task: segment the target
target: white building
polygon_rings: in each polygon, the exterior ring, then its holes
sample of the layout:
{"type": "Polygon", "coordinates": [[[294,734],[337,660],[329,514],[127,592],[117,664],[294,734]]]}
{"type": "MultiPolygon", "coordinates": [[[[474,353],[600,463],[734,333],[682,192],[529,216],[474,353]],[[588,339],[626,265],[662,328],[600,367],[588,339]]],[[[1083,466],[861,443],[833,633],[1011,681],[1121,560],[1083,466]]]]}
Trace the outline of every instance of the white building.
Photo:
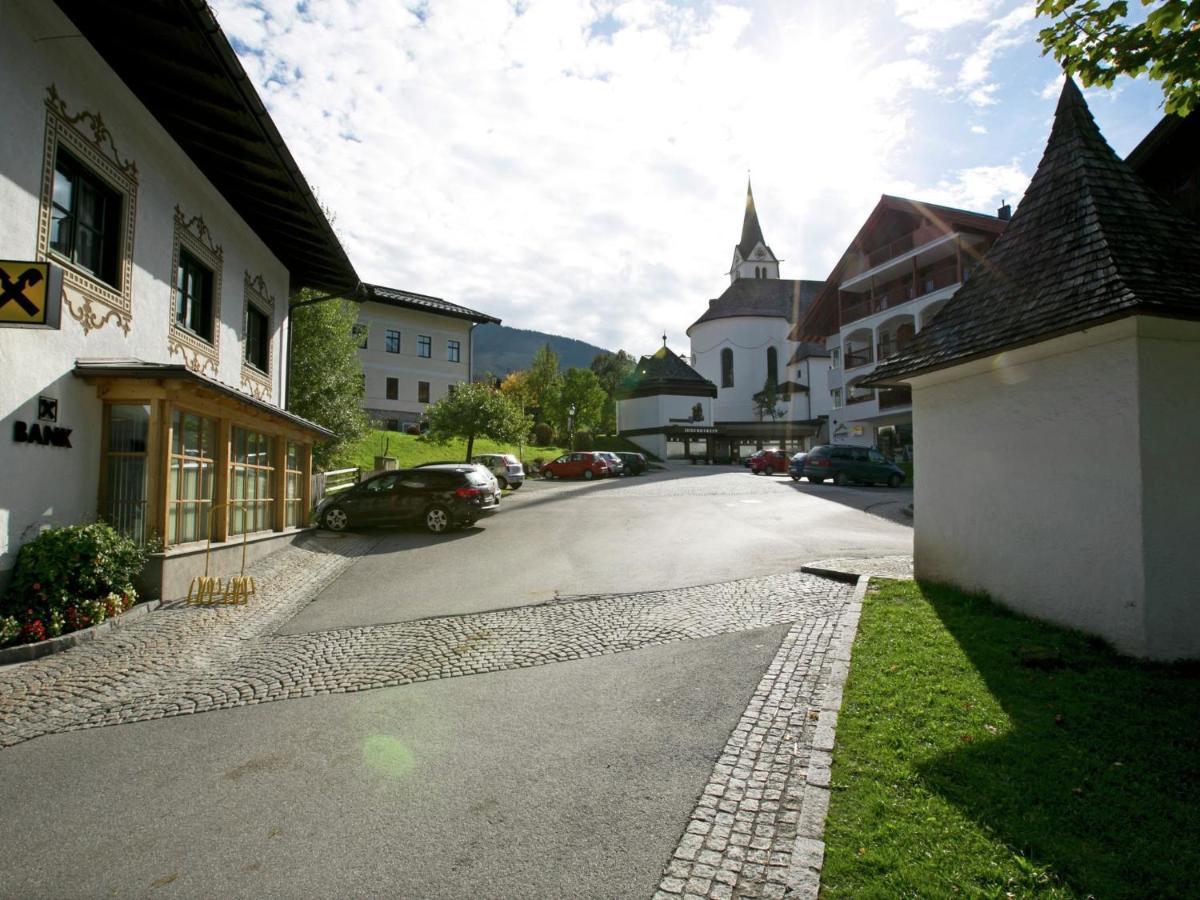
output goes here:
{"type": "Polygon", "coordinates": [[[252,534],[251,556],[273,549],[306,521],[310,446],[329,432],[286,412],[289,299],[299,286],[352,294],[358,279],[294,161],[206,6],[183,0],[155,4],[152,19],[139,4],[94,4],[79,0],[8,0],[0,33],[0,99],[7,125],[0,134],[0,254],[6,289],[0,309],[0,473],[0,580],[22,544],[46,527],[104,518],[137,539],[165,544],[146,577],[167,598],[180,596],[202,563],[211,511],[217,552],[244,532],[252,534]]]}
{"type": "MultiPolygon", "coordinates": [[[[908,386],[921,447],[915,458],[915,570],[918,577],[982,591],[1017,611],[1101,636],[1123,653],[1157,659],[1200,658],[1200,509],[1195,449],[1200,443],[1200,240],[1196,223],[1175,211],[1108,148],[1073,81],[1067,78],[1043,158],[1011,223],[971,279],[898,358],[879,367],[868,386],[908,386]]],[[[1193,168],[1199,155],[1194,143],[1182,163],[1193,168]]]]}
{"type": "Polygon", "coordinates": [[[710,439],[717,433],[712,424],[712,411],[717,388],[669,349],[665,344],[654,354],[640,358],[633,375],[616,391],[618,433],[628,438],[659,459],[705,456],[710,439]],[[697,452],[693,454],[692,445],[697,444],[697,452]]]}
{"type": "Polygon", "coordinates": [[[905,388],[870,389],[860,385],[883,359],[904,350],[951,298],[1007,224],[1007,208],[993,216],[883,195],[840,259],[809,308],[791,333],[793,339],[822,343],[828,350],[829,436],[832,442],[882,447],[886,450],[899,451],[913,446],[911,396],[905,388]]]}
{"type": "MultiPolygon", "coordinates": [[[[803,353],[801,345],[789,339],[789,332],[821,287],[821,282],[780,279],[780,262],[763,237],[751,189],[748,184],[741,238],[734,249],[729,286],[687,330],[691,345],[692,366],[700,379],[717,387],[702,445],[698,433],[684,434],[674,415],[656,424],[668,438],[668,455],[698,455],[713,460],[729,460],[766,445],[799,449],[811,445],[823,424],[828,392],[825,386],[826,367],[812,363],[820,348],[803,353]],[[754,398],[770,382],[778,388],[778,415],[759,414],[754,398]]],[[[622,417],[622,430],[629,419],[622,417]]]]}
{"type": "Polygon", "coordinates": [[[358,321],[356,327],[365,382],[364,409],[382,427],[397,432],[420,422],[428,405],[444,397],[452,385],[473,380],[472,334],[476,325],[487,322],[499,324],[500,319],[438,298],[376,285],[363,285],[358,321]]]}

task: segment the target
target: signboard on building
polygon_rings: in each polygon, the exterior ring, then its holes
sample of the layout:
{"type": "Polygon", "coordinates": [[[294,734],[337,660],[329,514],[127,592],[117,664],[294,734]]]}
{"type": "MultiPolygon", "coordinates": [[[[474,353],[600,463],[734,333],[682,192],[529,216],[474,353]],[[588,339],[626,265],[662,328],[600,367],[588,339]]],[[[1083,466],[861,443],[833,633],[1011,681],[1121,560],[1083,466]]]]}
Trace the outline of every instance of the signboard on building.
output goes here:
{"type": "Polygon", "coordinates": [[[0,327],[25,327],[58,329],[60,323],[62,288],[62,269],[47,262],[15,261],[0,260],[0,327]]]}

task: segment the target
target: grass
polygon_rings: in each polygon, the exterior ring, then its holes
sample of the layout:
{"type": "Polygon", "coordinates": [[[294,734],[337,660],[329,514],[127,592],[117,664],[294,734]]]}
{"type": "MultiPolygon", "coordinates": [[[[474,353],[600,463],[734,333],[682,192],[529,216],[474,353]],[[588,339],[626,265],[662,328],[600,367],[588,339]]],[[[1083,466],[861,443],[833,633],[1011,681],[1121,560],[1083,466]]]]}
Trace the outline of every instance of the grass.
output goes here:
{"type": "MultiPolygon", "coordinates": [[[[350,447],[336,465],[330,468],[359,467],[368,470],[374,469],[374,456],[382,455],[386,443],[387,455],[398,459],[400,467],[408,467],[435,461],[457,461],[465,459],[466,441],[457,441],[444,445],[438,445],[422,441],[416,436],[374,429],[355,445],[350,447]]],[[[523,461],[531,461],[536,458],[552,459],[564,452],[562,448],[554,446],[547,447],[506,445],[483,439],[478,439],[474,442],[473,453],[510,453],[521,456],[523,461]]]]}
{"type": "Polygon", "coordinates": [[[1116,655],[1098,641],[1008,613],[983,598],[936,586],[888,581],[867,595],[838,727],[822,895],[826,897],[1158,897],[1194,895],[1200,864],[1196,825],[1200,820],[1200,669],[1194,665],[1166,666],[1139,663],[1116,655]]]}

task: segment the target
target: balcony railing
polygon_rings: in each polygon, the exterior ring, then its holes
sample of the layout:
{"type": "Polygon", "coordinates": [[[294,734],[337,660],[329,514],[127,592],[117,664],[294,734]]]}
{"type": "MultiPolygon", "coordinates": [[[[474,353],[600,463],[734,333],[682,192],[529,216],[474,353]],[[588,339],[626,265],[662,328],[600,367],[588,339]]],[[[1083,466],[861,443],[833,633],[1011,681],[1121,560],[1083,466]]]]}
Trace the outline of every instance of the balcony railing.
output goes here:
{"type": "Polygon", "coordinates": [[[881,388],[879,391],[879,406],[880,410],[912,405],[911,388],[907,387],[895,387],[891,388],[881,388]]]}
{"type": "Polygon", "coordinates": [[[847,405],[869,402],[874,399],[874,391],[868,390],[862,393],[851,394],[847,396],[846,401],[847,405]]]}
{"type": "Polygon", "coordinates": [[[844,355],[845,367],[847,369],[869,364],[874,361],[870,348],[869,347],[858,351],[846,351],[844,355]]]}
{"type": "Polygon", "coordinates": [[[917,273],[915,280],[906,277],[899,283],[894,281],[859,300],[842,303],[842,324],[845,325],[957,283],[958,276],[956,262],[949,264],[940,264],[917,273]]]}

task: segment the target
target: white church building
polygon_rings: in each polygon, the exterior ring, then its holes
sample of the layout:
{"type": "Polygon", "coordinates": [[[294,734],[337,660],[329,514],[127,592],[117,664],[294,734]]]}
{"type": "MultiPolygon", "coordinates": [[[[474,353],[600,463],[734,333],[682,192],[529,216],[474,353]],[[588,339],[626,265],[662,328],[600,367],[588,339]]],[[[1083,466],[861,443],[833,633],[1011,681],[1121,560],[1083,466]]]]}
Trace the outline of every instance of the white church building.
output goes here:
{"type": "Polygon", "coordinates": [[[818,443],[830,408],[828,352],[822,344],[795,342],[788,337],[822,287],[822,281],[781,279],[779,259],[765,241],[749,183],[741,237],[734,249],[728,286],[686,330],[691,342],[690,365],[667,349],[670,377],[664,378],[664,351],[642,359],[633,378],[618,395],[618,431],[661,458],[700,458],[720,462],[735,460],[762,446],[800,450],[818,443]],[[760,402],[773,390],[774,404],[760,402]],[[669,393],[687,387],[684,394],[669,393]],[[695,416],[698,407],[704,419],[695,416]]]}

